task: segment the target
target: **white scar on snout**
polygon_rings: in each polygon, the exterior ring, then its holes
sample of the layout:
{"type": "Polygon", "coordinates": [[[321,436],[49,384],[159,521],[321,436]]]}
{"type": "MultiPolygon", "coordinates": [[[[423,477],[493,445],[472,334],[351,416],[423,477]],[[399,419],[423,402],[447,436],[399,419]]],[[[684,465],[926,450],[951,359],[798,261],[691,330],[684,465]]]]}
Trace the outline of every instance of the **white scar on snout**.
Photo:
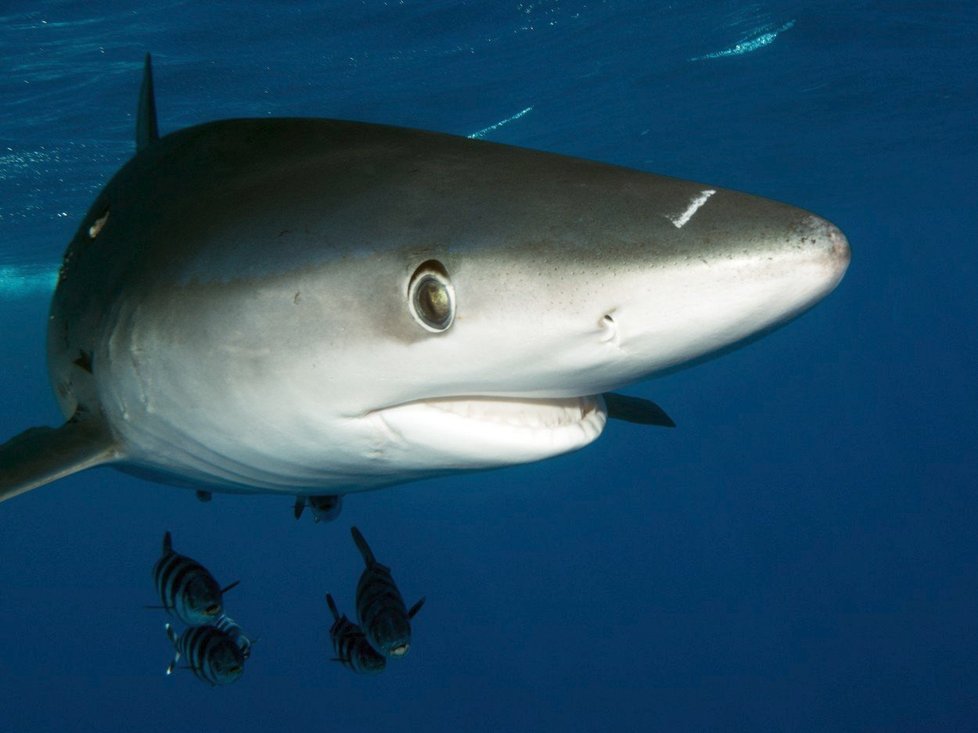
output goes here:
{"type": "Polygon", "coordinates": [[[693,198],[687,208],[681,215],[674,217],[667,217],[674,225],[678,229],[682,228],[707,201],[717,191],[713,190],[704,190],[697,196],[693,198]]]}

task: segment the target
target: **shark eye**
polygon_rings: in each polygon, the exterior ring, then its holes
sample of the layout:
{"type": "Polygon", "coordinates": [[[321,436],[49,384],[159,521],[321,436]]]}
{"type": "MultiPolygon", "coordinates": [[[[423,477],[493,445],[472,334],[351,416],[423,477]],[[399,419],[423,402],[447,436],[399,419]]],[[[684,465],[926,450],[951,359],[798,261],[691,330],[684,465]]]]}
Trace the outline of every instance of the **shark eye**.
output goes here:
{"type": "Polygon", "coordinates": [[[415,271],[411,278],[408,289],[408,300],[412,315],[426,330],[436,333],[445,331],[452,325],[455,315],[455,292],[447,273],[441,262],[430,260],[421,264],[415,271]]]}

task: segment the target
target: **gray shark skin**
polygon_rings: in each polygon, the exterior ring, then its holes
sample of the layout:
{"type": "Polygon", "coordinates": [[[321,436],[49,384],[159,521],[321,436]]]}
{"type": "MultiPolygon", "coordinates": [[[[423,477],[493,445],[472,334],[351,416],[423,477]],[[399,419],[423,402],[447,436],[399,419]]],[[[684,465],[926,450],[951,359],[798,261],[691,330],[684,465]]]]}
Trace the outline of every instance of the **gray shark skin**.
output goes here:
{"type": "Polygon", "coordinates": [[[68,246],[50,312],[48,347],[50,379],[67,422],[60,428],[33,428],[0,445],[0,500],[100,463],[195,490],[323,495],[370,489],[441,474],[518,464],[582,448],[600,435],[609,413],[602,394],[734,345],[797,317],[836,287],[850,260],[848,243],[838,228],[805,210],[746,194],[584,160],[438,133],[328,119],[240,119],[206,123],[158,138],[148,65],[138,124],[138,153],[105,185],[68,246]]]}

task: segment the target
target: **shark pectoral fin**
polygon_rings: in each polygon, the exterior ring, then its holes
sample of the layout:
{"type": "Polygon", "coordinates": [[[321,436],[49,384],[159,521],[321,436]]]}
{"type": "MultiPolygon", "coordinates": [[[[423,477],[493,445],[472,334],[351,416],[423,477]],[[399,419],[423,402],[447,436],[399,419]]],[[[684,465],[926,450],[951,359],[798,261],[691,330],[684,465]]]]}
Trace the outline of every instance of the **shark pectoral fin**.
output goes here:
{"type": "Polygon", "coordinates": [[[73,418],[59,428],[39,427],[31,428],[15,436],[0,446],[0,502],[71,474],[118,459],[120,452],[117,444],[108,432],[96,420],[73,418]]]}
{"type": "Polygon", "coordinates": [[[616,393],[605,393],[603,396],[607,409],[608,418],[639,424],[669,427],[675,427],[675,423],[661,407],[654,402],[644,399],[616,393]]]}

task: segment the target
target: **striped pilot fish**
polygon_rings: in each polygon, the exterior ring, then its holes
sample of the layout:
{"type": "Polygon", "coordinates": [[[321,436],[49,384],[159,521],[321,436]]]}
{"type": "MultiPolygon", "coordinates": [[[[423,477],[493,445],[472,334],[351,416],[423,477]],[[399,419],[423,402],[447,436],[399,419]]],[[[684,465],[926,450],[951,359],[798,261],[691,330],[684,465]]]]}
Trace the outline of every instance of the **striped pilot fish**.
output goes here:
{"type": "Polygon", "coordinates": [[[166,632],[175,650],[174,657],[166,669],[166,675],[172,674],[179,660],[185,658],[189,667],[198,678],[214,686],[232,684],[244,673],[245,656],[235,641],[229,634],[215,626],[207,625],[186,628],[178,637],[170,624],[166,624],[166,632]]]}
{"type": "Polygon", "coordinates": [[[336,656],[334,659],[353,671],[362,674],[375,674],[383,671],[386,665],[386,659],[375,651],[370,645],[360,627],[352,622],[345,615],[340,615],[331,594],[326,594],[326,600],[332,613],[334,621],[330,629],[330,634],[336,656]]]}
{"type": "Polygon", "coordinates": [[[156,588],[164,608],[189,626],[196,626],[212,622],[221,615],[223,593],[237,585],[237,581],[222,589],[207,569],[195,560],[175,552],[172,547],[172,540],[170,532],[166,532],[164,536],[161,556],[154,566],[153,575],[156,588]]]}
{"type": "Polygon", "coordinates": [[[215,628],[223,632],[228,635],[240,650],[244,659],[247,660],[250,656],[250,652],[254,641],[244,634],[242,627],[224,612],[211,624],[215,628]]]}
{"type": "Polygon", "coordinates": [[[363,536],[355,526],[350,529],[355,542],[363,557],[366,566],[359,580],[356,595],[357,614],[360,625],[368,641],[375,650],[385,657],[400,657],[406,654],[409,648],[411,637],[410,621],[420,609],[425,601],[423,597],[408,611],[388,567],[378,562],[363,536]]]}

